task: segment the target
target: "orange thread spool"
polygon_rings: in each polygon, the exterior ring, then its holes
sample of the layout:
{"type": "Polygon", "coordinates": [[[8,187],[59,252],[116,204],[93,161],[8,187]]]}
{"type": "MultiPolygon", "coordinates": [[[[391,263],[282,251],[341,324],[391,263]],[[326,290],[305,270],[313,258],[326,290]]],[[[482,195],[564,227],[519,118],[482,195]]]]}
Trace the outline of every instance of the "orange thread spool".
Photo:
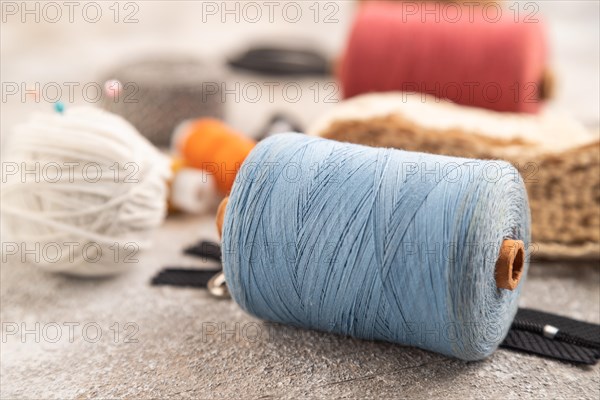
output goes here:
{"type": "Polygon", "coordinates": [[[222,194],[227,194],[231,189],[238,171],[242,163],[256,144],[253,140],[232,129],[220,120],[209,118],[203,118],[194,121],[186,128],[182,137],[176,143],[177,149],[186,161],[187,165],[196,168],[202,169],[214,176],[217,188],[222,194]]]}

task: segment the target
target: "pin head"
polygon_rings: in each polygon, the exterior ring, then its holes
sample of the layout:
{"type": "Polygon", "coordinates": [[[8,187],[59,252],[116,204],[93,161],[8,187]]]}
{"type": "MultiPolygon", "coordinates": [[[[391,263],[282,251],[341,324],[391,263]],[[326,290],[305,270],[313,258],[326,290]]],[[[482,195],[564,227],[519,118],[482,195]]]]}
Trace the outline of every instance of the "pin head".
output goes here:
{"type": "Polygon", "coordinates": [[[61,114],[64,113],[65,107],[64,103],[60,102],[62,101],[58,101],[54,103],[54,109],[56,112],[61,114]]]}
{"type": "Polygon", "coordinates": [[[111,79],[111,80],[106,81],[104,85],[104,89],[105,93],[109,98],[118,99],[121,92],[123,88],[123,86],[120,81],[115,79],[111,79]]]}

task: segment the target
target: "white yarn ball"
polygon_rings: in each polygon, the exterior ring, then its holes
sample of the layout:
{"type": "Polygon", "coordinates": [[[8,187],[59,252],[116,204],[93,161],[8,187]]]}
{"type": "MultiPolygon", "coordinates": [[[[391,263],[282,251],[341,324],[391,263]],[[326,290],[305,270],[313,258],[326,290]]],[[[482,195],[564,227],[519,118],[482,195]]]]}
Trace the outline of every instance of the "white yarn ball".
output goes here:
{"type": "Polygon", "coordinates": [[[14,261],[31,263],[51,271],[84,276],[100,276],[113,274],[138,262],[140,250],[148,246],[151,232],[162,223],[166,214],[167,182],[170,176],[169,160],[140,135],[134,127],[119,116],[94,108],[69,108],[64,114],[35,114],[29,122],[17,127],[8,140],[3,168],[2,209],[3,251],[12,255],[14,261]]]}

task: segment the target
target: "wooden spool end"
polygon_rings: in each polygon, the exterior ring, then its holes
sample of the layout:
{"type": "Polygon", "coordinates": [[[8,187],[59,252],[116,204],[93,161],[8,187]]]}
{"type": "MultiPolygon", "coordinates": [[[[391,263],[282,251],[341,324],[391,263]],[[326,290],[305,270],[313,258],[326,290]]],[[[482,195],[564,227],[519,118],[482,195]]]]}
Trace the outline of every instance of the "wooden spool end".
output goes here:
{"type": "Polygon", "coordinates": [[[216,223],[220,239],[221,237],[222,239],[222,229],[224,221],[224,218],[229,197],[227,195],[221,202],[218,208],[216,218],[216,223]]]}
{"type": "Polygon", "coordinates": [[[495,273],[497,288],[502,289],[513,290],[517,287],[522,275],[525,262],[525,250],[523,241],[519,240],[515,240],[505,239],[502,244],[497,262],[496,261],[495,273]]]}

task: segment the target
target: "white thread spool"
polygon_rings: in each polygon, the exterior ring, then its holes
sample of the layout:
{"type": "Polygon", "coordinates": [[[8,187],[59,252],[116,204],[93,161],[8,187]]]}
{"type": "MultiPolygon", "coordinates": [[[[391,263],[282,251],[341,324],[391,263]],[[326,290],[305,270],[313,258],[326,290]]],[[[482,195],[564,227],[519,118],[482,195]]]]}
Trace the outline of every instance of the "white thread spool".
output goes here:
{"type": "Polygon", "coordinates": [[[218,205],[219,195],[217,191],[214,177],[205,171],[200,169],[190,168],[181,168],[175,175],[172,181],[171,188],[171,203],[176,209],[192,214],[206,214],[215,210],[218,205]]]}
{"type": "Polygon", "coordinates": [[[149,245],[149,233],[161,224],[166,213],[167,181],[170,175],[169,160],[139,134],[133,126],[120,117],[98,109],[85,107],[68,109],[64,114],[35,114],[29,122],[17,127],[7,142],[3,175],[2,204],[2,222],[3,238],[11,247],[3,246],[6,252],[14,255],[16,263],[29,262],[50,271],[85,276],[100,276],[113,274],[135,263],[139,258],[139,250],[149,245]]]}
{"type": "MultiPolygon", "coordinates": [[[[215,178],[209,173],[204,170],[185,166],[175,172],[171,185],[170,202],[178,210],[193,214],[204,214],[215,211],[221,198],[217,190],[215,178]]],[[[180,122],[175,128],[171,137],[170,149],[172,154],[176,155],[180,159],[184,159],[179,149],[190,133],[190,128],[195,120],[187,119],[180,122]]]]}

